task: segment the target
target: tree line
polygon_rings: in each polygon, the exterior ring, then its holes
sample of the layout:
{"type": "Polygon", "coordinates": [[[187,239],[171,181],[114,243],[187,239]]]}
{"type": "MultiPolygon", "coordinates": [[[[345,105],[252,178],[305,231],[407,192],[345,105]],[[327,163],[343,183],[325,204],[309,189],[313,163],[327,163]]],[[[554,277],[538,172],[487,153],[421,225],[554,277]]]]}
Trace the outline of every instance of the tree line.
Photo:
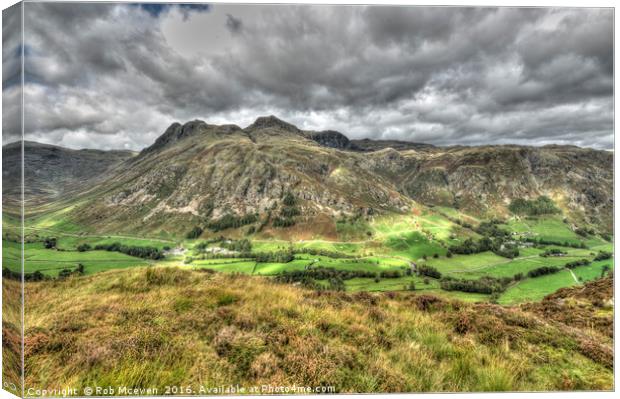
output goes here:
{"type": "Polygon", "coordinates": [[[119,252],[131,256],[147,259],[159,260],[164,258],[163,252],[159,249],[155,247],[145,246],[129,246],[123,245],[119,242],[115,242],[110,244],[99,244],[94,247],[95,250],[103,250],[113,252],[119,252]]]}

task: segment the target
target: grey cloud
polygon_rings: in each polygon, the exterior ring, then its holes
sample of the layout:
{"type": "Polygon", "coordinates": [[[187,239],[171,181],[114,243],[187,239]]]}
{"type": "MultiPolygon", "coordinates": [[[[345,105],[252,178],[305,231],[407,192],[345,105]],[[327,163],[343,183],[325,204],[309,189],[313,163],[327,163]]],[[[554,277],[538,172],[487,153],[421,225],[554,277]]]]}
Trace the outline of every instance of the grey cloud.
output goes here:
{"type": "Polygon", "coordinates": [[[216,5],[206,10],[171,10],[155,14],[121,4],[96,4],[28,3],[26,7],[27,59],[27,135],[76,147],[89,143],[102,148],[123,147],[138,149],[149,144],[173,121],[197,118],[245,125],[261,114],[276,114],[304,128],[337,129],[354,138],[369,137],[424,141],[443,145],[511,143],[538,145],[552,142],[609,148],[612,141],[613,107],[613,13],[610,9],[476,8],[216,5]],[[185,32],[179,44],[163,29],[164,24],[185,32]]]}
{"type": "Polygon", "coordinates": [[[238,18],[236,18],[230,14],[227,14],[226,25],[227,28],[233,33],[237,33],[241,31],[242,27],[242,20],[238,18]]]}

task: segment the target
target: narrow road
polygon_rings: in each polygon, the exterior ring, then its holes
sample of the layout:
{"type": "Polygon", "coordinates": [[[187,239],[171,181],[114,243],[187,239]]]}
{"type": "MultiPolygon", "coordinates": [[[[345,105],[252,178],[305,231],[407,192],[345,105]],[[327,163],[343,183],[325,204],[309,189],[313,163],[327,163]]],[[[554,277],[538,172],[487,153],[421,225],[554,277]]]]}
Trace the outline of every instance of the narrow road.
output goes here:
{"type": "Polygon", "coordinates": [[[576,276],[572,270],[567,268],[567,271],[568,269],[570,273],[577,284],[581,284],[581,283],[576,276]]]}

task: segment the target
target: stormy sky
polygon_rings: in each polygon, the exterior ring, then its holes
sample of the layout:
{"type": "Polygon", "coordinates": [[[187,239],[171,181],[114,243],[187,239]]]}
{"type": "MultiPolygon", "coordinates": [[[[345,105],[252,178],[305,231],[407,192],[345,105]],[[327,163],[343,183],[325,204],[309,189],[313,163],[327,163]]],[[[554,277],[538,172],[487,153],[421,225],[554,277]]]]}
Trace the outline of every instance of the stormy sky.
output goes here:
{"type": "MultiPolygon", "coordinates": [[[[75,148],[122,148],[138,150],[150,144],[173,122],[200,119],[213,124],[232,123],[245,127],[259,116],[273,114],[304,129],[340,131],[351,138],[395,139],[446,145],[515,144],[540,145],[555,143],[610,149],[613,145],[613,13],[611,9],[554,9],[310,6],[280,5],[240,5],[184,6],[178,5],[25,3],[25,138],[75,148]]],[[[19,137],[19,118],[14,118],[19,102],[19,38],[9,33],[18,31],[9,11],[3,15],[4,143],[19,137]]]]}

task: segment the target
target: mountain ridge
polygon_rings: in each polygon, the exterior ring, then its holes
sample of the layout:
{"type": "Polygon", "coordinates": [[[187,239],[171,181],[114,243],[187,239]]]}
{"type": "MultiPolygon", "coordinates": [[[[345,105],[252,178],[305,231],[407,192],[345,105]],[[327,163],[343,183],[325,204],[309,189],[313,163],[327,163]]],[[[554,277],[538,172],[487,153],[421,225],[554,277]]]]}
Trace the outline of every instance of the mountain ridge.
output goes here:
{"type": "Polygon", "coordinates": [[[552,198],[574,224],[592,224],[604,231],[611,231],[613,203],[613,153],[570,146],[552,146],[538,147],[513,145],[469,147],[463,146],[439,147],[425,144],[388,141],[351,140],[336,131],[304,131],[273,116],[258,118],[254,123],[243,129],[235,125],[212,125],[200,120],[171,124],[157,140],[138,155],[114,161],[103,170],[94,186],[88,178],[82,188],[83,194],[75,196],[84,204],[68,214],[78,223],[100,230],[131,230],[166,231],[177,235],[195,225],[204,225],[229,215],[240,217],[257,214],[264,234],[316,234],[332,238],[336,236],[335,220],[343,216],[370,218],[379,213],[406,213],[421,207],[445,206],[488,217],[507,216],[510,201],[521,198],[530,199],[543,195],[552,198]],[[283,200],[289,192],[295,199],[295,206],[284,205],[283,200]],[[292,227],[280,229],[273,226],[282,224],[292,227]]]}

